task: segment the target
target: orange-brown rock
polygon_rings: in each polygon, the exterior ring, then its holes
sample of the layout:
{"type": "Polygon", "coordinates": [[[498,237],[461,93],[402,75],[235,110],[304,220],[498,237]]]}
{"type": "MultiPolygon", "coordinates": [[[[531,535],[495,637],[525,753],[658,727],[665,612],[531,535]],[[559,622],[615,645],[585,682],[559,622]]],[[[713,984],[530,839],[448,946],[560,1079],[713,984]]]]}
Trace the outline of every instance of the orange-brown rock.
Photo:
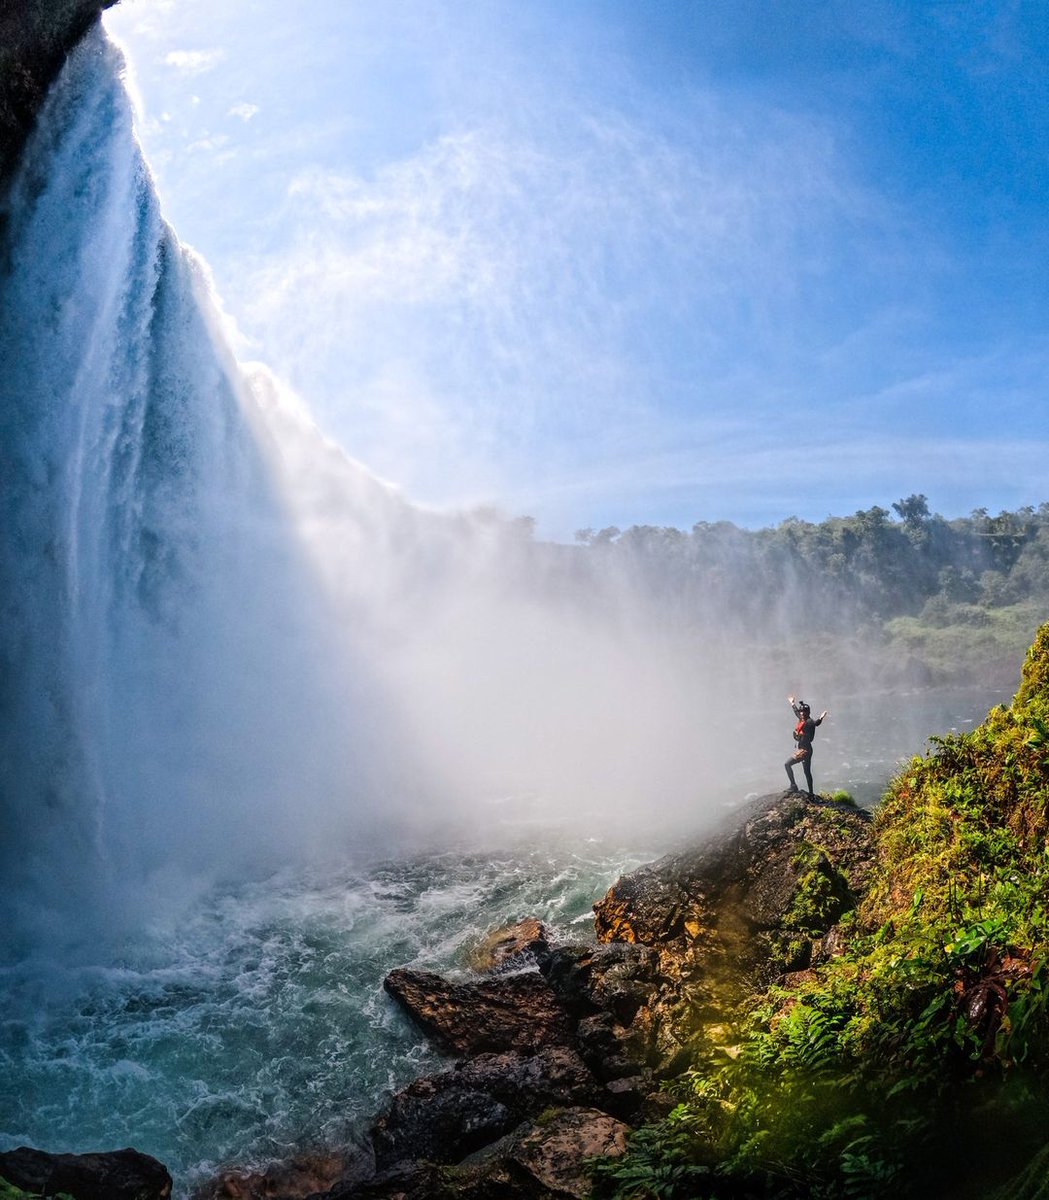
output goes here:
{"type": "Polygon", "coordinates": [[[546,1046],[568,1044],[571,1035],[567,1015],[548,984],[538,973],[529,972],[466,983],[455,983],[431,972],[397,969],[388,974],[383,985],[441,1049],[461,1056],[513,1050],[533,1053],[546,1046]]]}
{"type": "Polygon", "coordinates": [[[512,925],[502,926],[486,934],[471,950],[467,958],[467,965],[480,973],[534,964],[537,952],[541,954],[548,946],[550,931],[543,921],[530,916],[512,925]]]}
{"type": "Polygon", "coordinates": [[[338,1181],[347,1177],[350,1170],[350,1162],[345,1154],[319,1152],[298,1156],[290,1161],[273,1164],[261,1171],[224,1171],[194,1193],[194,1200],[301,1200],[328,1190],[338,1181]]]}
{"type": "Polygon", "coordinates": [[[852,806],[777,794],[761,798],[739,812],[695,848],[669,856],[620,879],[595,907],[595,925],[600,941],[629,941],[657,948],[664,972],[684,980],[730,969],[775,975],[786,969],[803,969],[809,961],[794,962],[784,957],[789,943],[805,941],[807,956],[844,913],[853,907],[865,890],[874,855],[869,814],[852,806]]]}

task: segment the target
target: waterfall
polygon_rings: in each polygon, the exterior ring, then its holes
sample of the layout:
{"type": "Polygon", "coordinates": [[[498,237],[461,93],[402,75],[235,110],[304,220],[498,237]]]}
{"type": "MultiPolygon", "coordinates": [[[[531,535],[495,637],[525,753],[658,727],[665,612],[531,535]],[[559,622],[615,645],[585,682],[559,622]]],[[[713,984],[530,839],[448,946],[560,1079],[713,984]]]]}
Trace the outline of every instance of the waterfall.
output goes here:
{"type": "Polygon", "coordinates": [[[204,269],[167,226],[134,133],[119,51],[96,28],[71,56],[47,101],[6,202],[0,261],[0,468],[5,486],[0,551],[3,621],[0,630],[0,923],[9,956],[78,939],[88,946],[184,899],[219,875],[257,874],[293,854],[342,856],[374,842],[396,850],[454,829],[482,833],[509,818],[519,829],[540,822],[694,822],[696,785],[721,759],[737,724],[697,737],[695,714],[708,705],[704,679],[728,675],[718,636],[674,638],[628,574],[599,576],[575,548],[533,542],[528,522],[423,511],[380,482],[319,433],[300,404],[268,372],[236,363],[204,269]]]}
{"type": "Polygon", "coordinates": [[[293,822],[286,805],[265,803],[282,789],[300,795],[311,785],[311,761],[323,757],[302,716],[312,706],[330,703],[301,554],[259,419],[257,395],[226,347],[204,270],[163,221],[152,181],[134,136],[120,53],[98,28],[76,49],[51,92],[9,197],[0,289],[0,456],[5,508],[0,540],[3,622],[0,632],[4,915],[8,937],[60,938],[73,922],[114,921],[122,892],[136,908],[149,893],[188,886],[185,875],[164,882],[172,863],[197,867],[237,857],[237,843],[284,845],[293,822]]]}

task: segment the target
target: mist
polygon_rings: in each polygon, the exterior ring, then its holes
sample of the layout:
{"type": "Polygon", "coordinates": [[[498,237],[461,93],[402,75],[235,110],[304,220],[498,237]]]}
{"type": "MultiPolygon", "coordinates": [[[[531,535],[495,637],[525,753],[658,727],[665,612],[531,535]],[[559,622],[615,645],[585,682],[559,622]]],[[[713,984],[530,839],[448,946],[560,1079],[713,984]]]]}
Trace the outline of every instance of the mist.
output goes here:
{"type": "Polygon", "coordinates": [[[645,621],[627,575],[583,576],[571,548],[542,548],[523,524],[489,514],[447,515],[415,507],[321,435],[300,402],[262,369],[237,365],[205,269],[166,225],[134,136],[119,54],[97,31],[75,52],[50,98],[10,196],[2,287],[6,400],[2,429],[7,513],[0,556],[5,595],[3,733],[5,917],[11,945],[52,944],[77,932],[90,939],[164,912],[213,880],[261,873],[297,858],[391,852],[462,835],[496,841],[511,826],[644,827],[682,815],[699,824],[697,782],[709,774],[725,742],[696,732],[696,708],[725,659],[724,645],[682,645],[645,621]]]}
{"type": "Polygon", "coordinates": [[[752,786],[777,790],[789,734],[785,694],[846,695],[878,675],[858,590],[839,587],[822,602],[795,558],[756,561],[743,530],[590,532],[574,546],[536,541],[530,519],[488,511],[448,514],[416,505],[322,434],[304,401],[259,364],[239,364],[206,268],[167,227],[135,137],[119,52],[96,30],[71,58],[48,103],[9,198],[1,281],[5,407],[0,429],[7,498],[0,553],[3,587],[3,910],[8,954],[114,937],[142,922],[169,918],[211,883],[257,877],[287,864],[395,854],[453,844],[491,845],[531,835],[676,837],[700,831],[752,786]],[[833,654],[811,638],[834,632],[833,654]]]}

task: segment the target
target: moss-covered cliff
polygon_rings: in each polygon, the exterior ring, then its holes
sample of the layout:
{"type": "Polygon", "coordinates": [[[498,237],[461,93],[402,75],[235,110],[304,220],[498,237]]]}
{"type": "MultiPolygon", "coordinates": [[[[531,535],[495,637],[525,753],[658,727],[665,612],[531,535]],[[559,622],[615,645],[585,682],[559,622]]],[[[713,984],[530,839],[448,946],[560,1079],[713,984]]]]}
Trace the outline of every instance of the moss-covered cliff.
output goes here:
{"type": "Polygon", "coordinates": [[[1013,705],[994,709],[982,725],[965,735],[931,739],[930,753],[912,760],[891,783],[875,820],[876,858],[864,901],[841,924],[836,953],[812,969],[786,976],[739,1006],[733,1044],[697,1063],[673,1085],[680,1103],[669,1119],[635,1134],[632,1154],[606,1172],[605,1187],[622,1197],[753,1197],[1032,1196],[1028,1183],[1049,1142],[1049,627],[1044,625],[1029,652],[1013,705]]]}
{"type": "Polygon", "coordinates": [[[105,8],[112,6],[118,0],[22,0],[17,4],[7,0],[0,8],[0,189],[8,180],[45,96],[67,55],[105,8]]]}

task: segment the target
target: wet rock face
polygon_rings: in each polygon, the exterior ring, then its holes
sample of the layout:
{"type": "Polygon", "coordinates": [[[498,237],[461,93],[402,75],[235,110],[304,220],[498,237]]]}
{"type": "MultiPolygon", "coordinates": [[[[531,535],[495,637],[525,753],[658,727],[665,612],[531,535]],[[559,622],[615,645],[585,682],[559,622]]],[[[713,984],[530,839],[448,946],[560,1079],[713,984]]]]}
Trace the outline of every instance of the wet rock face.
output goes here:
{"type": "Polygon", "coordinates": [[[0,5],[0,187],[9,179],[49,87],[57,75],[67,55],[106,8],[112,6],[117,0],[21,0],[0,5]]]}
{"type": "Polygon", "coordinates": [[[764,797],[733,817],[731,825],[695,849],[669,856],[620,879],[594,909],[598,938],[605,942],[626,941],[658,948],[663,972],[682,980],[735,967],[760,978],[809,965],[791,960],[817,953],[820,940],[864,893],[875,855],[869,814],[849,805],[810,801],[787,794],[764,797]]]}
{"type": "Polygon", "coordinates": [[[656,1065],[653,1003],[670,981],[661,973],[659,953],[653,948],[628,943],[612,943],[604,945],[568,945],[551,950],[540,962],[540,970],[573,1021],[576,1044],[584,1061],[606,1086],[610,1095],[605,1104],[619,1115],[628,1115],[637,1109],[644,1091],[652,1086],[650,1068],[656,1065]]]}
{"type": "Polygon", "coordinates": [[[384,986],[440,1048],[450,1053],[469,1055],[513,1050],[533,1053],[546,1046],[567,1044],[570,1038],[569,1024],[565,1013],[547,982],[534,972],[487,979],[474,983],[457,984],[431,972],[399,969],[391,972],[384,981],[384,986]]]}
{"type": "MultiPolygon", "coordinates": [[[[634,1019],[630,1036],[618,1044],[661,1077],[671,1076],[709,1049],[731,1044],[735,1008],[749,992],[776,979],[791,979],[843,949],[838,920],[860,902],[875,859],[870,815],[853,807],[784,794],[764,797],[732,816],[731,823],[695,848],[668,856],[619,880],[595,907],[597,937],[612,946],[625,942],[650,948],[656,955],[663,984],[652,991],[634,1019]]],[[[608,1029],[594,1031],[608,1043],[608,1029]]]]}
{"type": "Polygon", "coordinates": [[[587,1172],[587,1161],[595,1157],[620,1157],[625,1151],[628,1126],[605,1113],[591,1108],[567,1108],[520,1126],[513,1134],[465,1161],[446,1181],[450,1194],[462,1200],[564,1200],[570,1197],[583,1200],[591,1195],[592,1185],[587,1172]]]}
{"type": "Polygon", "coordinates": [[[371,1133],[377,1170],[387,1170],[413,1158],[452,1164],[513,1130],[521,1122],[555,1106],[591,1105],[599,1101],[601,1087],[575,1051],[565,1047],[549,1047],[532,1056],[519,1053],[487,1054],[457,1064],[450,1070],[418,1079],[397,1094],[371,1133]]]}
{"type": "Polygon", "coordinates": [[[593,1189],[588,1173],[588,1161],[595,1157],[617,1157],[625,1153],[628,1126],[598,1109],[582,1105],[553,1110],[519,1124],[510,1132],[448,1167],[429,1161],[403,1161],[364,1183],[339,1185],[315,1200],[574,1200],[585,1200],[593,1189]]]}
{"type": "Polygon", "coordinates": [[[50,1154],[37,1150],[24,1147],[0,1155],[0,1178],[29,1193],[51,1196],[62,1192],[76,1200],[166,1200],[171,1194],[172,1180],[164,1166],[155,1159],[131,1149],[78,1155],[68,1154],[50,1154]]]}

